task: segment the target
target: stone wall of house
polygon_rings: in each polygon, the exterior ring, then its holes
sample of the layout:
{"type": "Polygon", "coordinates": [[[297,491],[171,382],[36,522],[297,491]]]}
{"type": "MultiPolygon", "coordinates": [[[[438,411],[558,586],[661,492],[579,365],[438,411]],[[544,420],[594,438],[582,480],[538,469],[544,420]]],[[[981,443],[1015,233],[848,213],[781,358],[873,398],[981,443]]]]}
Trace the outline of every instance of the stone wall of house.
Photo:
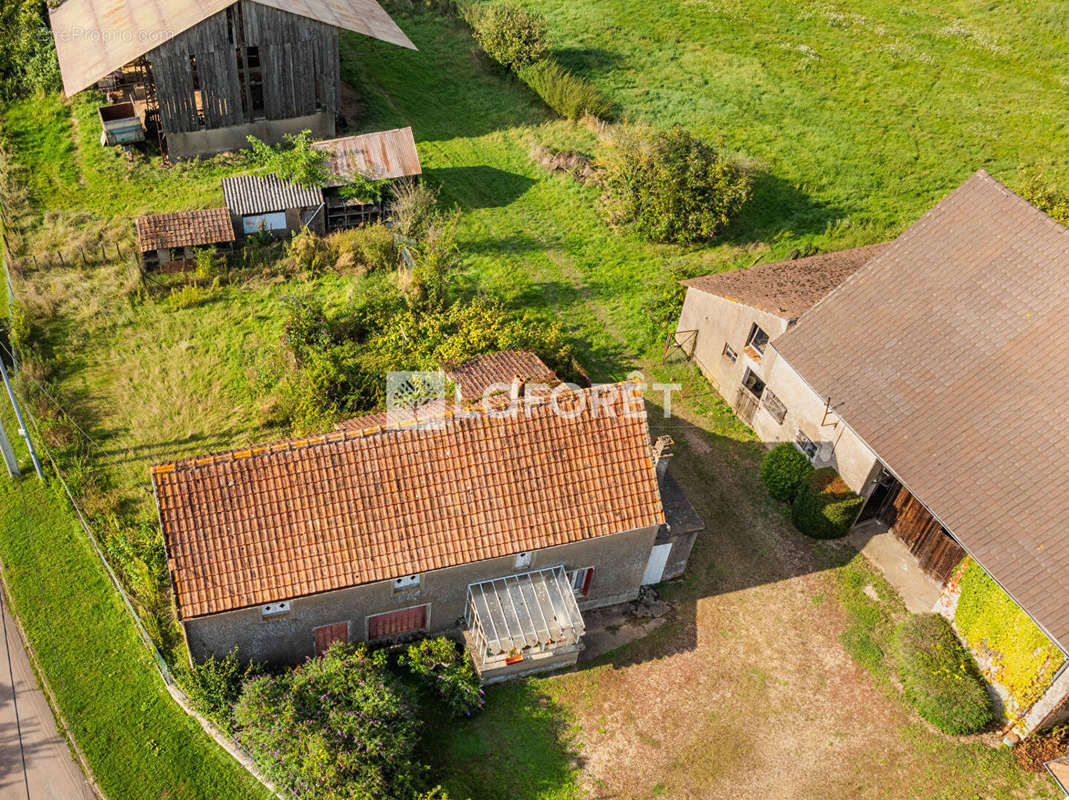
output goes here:
{"type": "Polygon", "coordinates": [[[825,402],[774,349],[774,340],[789,327],[787,320],[749,306],[693,289],[688,289],[677,331],[678,341],[691,343],[687,348],[704,374],[732,407],[738,409],[738,397],[746,370],[755,372],[788,410],[781,423],[761,402],[747,422],[764,442],[769,444],[796,440],[800,431],[817,446],[817,454],[812,460],[816,467],[833,466],[854,491],[866,495],[879,474],[878,462],[874,453],[834,412],[825,416],[825,402]],[[755,322],[768,334],[772,343],[759,360],[743,351],[751,329],[755,322]],[[734,364],[722,354],[726,343],[737,353],[734,364]],[[682,331],[698,330],[692,343],[682,331]]]}
{"type": "Polygon", "coordinates": [[[241,659],[276,664],[294,663],[314,654],[314,630],[320,626],[347,623],[350,642],[367,639],[367,618],[372,615],[427,604],[427,630],[432,633],[456,633],[462,628],[469,584],[562,564],[567,570],[594,567],[587,597],[578,599],[581,610],[629,601],[637,598],[642,576],[659,528],[650,527],[533,551],[529,566],[517,567],[517,556],[506,556],[422,573],[418,587],[397,591],[392,580],[290,599],[290,611],[284,615],[265,619],[258,606],[183,621],[191,658],[199,662],[211,654],[222,657],[237,645],[241,659]]]}

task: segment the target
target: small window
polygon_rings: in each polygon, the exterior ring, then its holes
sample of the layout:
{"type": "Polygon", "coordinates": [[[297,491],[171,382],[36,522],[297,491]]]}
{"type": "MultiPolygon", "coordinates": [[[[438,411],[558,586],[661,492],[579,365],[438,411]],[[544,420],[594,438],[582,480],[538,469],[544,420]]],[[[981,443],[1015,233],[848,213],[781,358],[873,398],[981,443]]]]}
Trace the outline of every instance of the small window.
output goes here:
{"type": "Polygon", "coordinates": [[[291,606],[289,601],[278,601],[280,602],[269,603],[261,606],[261,613],[263,620],[280,617],[289,613],[291,606]]]}
{"type": "Polygon", "coordinates": [[[190,54],[189,56],[192,85],[194,91],[200,91],[200,85],[199,75],[196,54],[190,54]]]}
{"type": "Polygon", "coordinates": [[[404,576],[394,580],[393,585],[395,591],[401,591],[419,587],[420,583],[420,576],[416,574],[414,575],[404,576]]]}
{"type": "Polygon", "coordinates": [[[532,552],[524,552],[516,555],[515,560],[515,569],[520,570],[529,568],[532,560],[532,552]]]}
{"type": "Polygon", "coordinates": [[[729,344],[725,343],[722,353],[722,357],[731,364],[735,364],[737,359],[737,353],[729,344]]]}
{"type": "Polygon", "coordinates": [[[763,356],[769,340],[768,334],[755,323],[752,327],[745,346],[746,353],[758,361],[763,356]]]}
{"type": "Polygon", "coordinates": [[[588,595],[591,582],[594,571],[594,567],[587,567],[568,572],[567,575],[571,583],[573,591],[576,597],[585,597],[588,595]]]}
{"type": "Polygon", "coordinates": [[[427,630],[428,626],[428,606],[426,604],[399,610],[372,615],[367,617],[366,621],[368,641],[405,635],[427,630]]]}
{"type": "Polygon", "coordinates": [[[785,418],[787,412],[787,408],[771,390],[766,388],[761,397],[762,406],[775,418],[778,423],[782,424],[785,418]]]}
{"type": "Polygon", "coordinates": [[[765,382],[752,370],[747,368],[744,374],[742,385],[752,394],[757,398],[761,397],[765,390],[765,382]]]}
{"type": "Polygon", "coordinates": [[[796,446],[811,460],[816,456],[817,450],[817,446],[815,442],[809,438],[806,434],[799,430],[796,435],[795,442],[796,446]]]}

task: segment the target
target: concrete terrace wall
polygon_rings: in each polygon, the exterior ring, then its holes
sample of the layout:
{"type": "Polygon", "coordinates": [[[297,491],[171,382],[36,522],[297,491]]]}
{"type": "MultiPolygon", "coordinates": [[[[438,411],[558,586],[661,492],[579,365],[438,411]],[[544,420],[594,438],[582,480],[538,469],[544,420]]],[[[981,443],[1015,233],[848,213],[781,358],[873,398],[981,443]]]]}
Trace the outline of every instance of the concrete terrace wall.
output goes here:
{"type": "Polygon", "coordinates": [[[659,528],[650,527],[533,551],[530,566],[517,570],[515,556],[506,556],[422,573],[419,586],[410,590],[395,591],[392,580],[291,599],[291,610],[283,617],[263,620],[259,606],[191,619],[184,622],[191,657],[199,662],[211,654],[222,657],[237,645],[241,659],[277,664],[294,663],[314,654],[314,628],[330,624],[347,623],[350,641],[366,640],[368,615],[427,604],[429,633],[452,633],[461,629],[466,608],[467,586],[475,582],[563,564],[567,570],[594,566],[588,596],[579,600],[581,610],[629,601],[637,597],[642,575],[659,528]]]}

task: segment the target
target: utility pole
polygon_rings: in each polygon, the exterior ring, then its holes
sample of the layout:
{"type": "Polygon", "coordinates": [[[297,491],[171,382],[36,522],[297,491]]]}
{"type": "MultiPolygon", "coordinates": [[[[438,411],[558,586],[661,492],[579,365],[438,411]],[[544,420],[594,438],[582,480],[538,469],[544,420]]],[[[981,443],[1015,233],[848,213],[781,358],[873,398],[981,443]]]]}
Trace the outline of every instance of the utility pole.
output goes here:
{"type": "Polygon", "coordinates": [[[8,375],[3,363],[3,359],[0,355],[0,377],[3,381],[13,408],[19,428],[19,433],[25,440],[37,475],[40,480],[43,480],[43,475],[40,463],[37,457],[29,432],[25,426],[17,399],[8,377],[8,375]]]}
{"type": "Polygon", "coordinates": [[[2,422],[0,422],[0,452],[10,477],[17,477],[20,473],[14,453],[2,422]]]}

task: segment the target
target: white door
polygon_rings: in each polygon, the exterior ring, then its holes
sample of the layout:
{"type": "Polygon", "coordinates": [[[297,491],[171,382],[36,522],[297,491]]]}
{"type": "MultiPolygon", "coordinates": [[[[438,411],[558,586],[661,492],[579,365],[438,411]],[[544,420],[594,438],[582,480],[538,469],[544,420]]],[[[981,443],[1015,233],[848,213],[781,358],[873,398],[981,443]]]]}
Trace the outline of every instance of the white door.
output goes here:
{"type": "Polygon", "coordinates": [[[642,579],[642,585],[648,585],[659,583],[662,579],[665,566],[672,548],[672,543],[654,545],[652,549],[642,579]]]}

